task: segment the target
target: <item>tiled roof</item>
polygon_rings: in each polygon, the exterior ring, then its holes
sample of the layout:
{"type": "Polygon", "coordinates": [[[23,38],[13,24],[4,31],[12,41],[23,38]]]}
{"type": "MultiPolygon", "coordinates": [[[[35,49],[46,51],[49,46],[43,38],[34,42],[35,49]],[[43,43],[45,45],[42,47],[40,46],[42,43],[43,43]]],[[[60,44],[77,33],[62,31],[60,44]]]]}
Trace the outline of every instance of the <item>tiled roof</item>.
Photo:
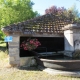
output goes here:
{"type": "Polygon", "coordinates": [[[6,32],[4,31],[11,32],[17,32],[18,31],[19,32],[26,33],[30,32],[31,33],[35,32],[40,33],[60,33],[58,34],[63,33],[63,30],[62,29],[64,26],[72,23],[72,19],[70,18],[68,18],[63,15],[62,16],[60,15],[49,14],[45,14],[45,15],[40,16],[26,21],[20,22],[16,24],[14,24],[4,27],[3,31],[6,32]]]}

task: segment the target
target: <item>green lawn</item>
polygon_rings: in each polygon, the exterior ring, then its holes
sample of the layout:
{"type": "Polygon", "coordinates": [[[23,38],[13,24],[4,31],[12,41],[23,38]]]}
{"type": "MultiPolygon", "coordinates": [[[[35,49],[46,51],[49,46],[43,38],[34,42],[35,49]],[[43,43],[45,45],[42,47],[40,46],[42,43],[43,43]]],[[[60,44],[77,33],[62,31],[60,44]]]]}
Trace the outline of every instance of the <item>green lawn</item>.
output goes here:
{"type": "Polygon", "coordinates": [[[68,77],[66,77],[58,75],[57,76],[51,75],[45,72],[41,71],[38,69],[36,68],[38,67],[26,68],[27,69],[20,68],[10,67],[9,62],[9,58],[6,50],[4,49],[6,48],[2,49],[1,47],[0,52],[0,80],[80,80],[80,78],[68,77]]]}
{"type": "Polygon", "coordinates": [[[6,45],[6,43],[2,41],[0,41],[0,47],[5,47],[6,45]]]}

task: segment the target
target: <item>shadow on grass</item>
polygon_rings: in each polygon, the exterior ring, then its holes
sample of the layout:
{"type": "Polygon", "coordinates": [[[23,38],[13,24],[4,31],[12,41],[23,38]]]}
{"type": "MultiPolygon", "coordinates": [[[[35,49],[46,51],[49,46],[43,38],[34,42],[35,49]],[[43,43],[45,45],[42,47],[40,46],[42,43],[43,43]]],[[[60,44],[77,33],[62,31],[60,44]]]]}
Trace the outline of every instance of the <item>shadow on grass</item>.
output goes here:
{"type": "Polygon", "coordinates": [[[3,42],[4,41],[0,42],[0,44],[1,44],[5,43],[3,42]]]}
{"type": "Polygon", "coordinates": [[[4,51],[8,50],[7,47],[1,46],[0,47],[0,51],[6,52],[4,51]]]}
{"type": "Polygon", "coordinates": [[[23,70],[34,71],[40,71],[40,68],[39,70],[37,66],[25,67],[22,66],[17,69],[23,70]]]}

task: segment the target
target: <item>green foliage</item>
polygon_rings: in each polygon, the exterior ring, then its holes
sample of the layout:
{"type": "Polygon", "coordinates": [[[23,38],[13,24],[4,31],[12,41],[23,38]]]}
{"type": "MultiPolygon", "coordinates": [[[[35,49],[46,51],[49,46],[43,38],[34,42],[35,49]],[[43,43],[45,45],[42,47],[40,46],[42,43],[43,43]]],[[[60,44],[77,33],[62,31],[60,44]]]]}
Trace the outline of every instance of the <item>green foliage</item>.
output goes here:
{"type": "Polygon", "coordinates": [[[2,0],[2,3],[0,0],[0,5],[2,5],[0,9],[0,23],[1,27],[4,26],[19,22],[29,19],[35,17],[37,13],[35,12],[33,12],[32,7],[34,3],[33,3],[29,0],[4,0],[6,1],[2,0]]]}
{"type": "Polygon", "coordinates": [[[68,13],[69,12],[71,11],[74,17],[74,21],[80,23],[80,14],[76,7],[75,3],[73,6],[68,9],[68,13]]]}
{"type": "Polygon", "coordinates": [[[3,32],[1,30],[0,33],[0,40],[4,40],[4,36],[5,36],[3,32]]]}
{"type": "MultiPolygon", "coordinates": [[[[34,4],[34,3],[29,0],[0,0],[0,27],[1,29],[4,25],[5,26],[15,23],[27,20],[28,19],[35,17],[38,13],[37,12],[33,12],[32,7],[34,4]]],[[[3,35],[1,32],[0,35],[3,35]]]]}

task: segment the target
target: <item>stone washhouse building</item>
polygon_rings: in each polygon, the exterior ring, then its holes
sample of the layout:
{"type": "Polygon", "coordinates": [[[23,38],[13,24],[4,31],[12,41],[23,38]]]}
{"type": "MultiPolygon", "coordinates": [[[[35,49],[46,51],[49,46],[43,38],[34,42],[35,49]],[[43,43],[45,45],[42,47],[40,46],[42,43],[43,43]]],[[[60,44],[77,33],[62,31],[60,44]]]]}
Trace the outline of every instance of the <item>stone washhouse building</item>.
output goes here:
{"type": "Polygon", "coordinates": [[[16,65],[21,66],[26,65],[28,66],[33,64],[35,63],[34,59],[32,62],[33,57],[31,55],[30,57],[28,52],[21,49],[20,46],[21,42],[27,38],[32,37],[37,38],[39,39],[41,43],[41,47],[47,48],[47,51],[65,51],[65,55],[67,55],[71,57],[72,57],[72,53],[78,49],[80,49],[80,25],[78,24],[73,24],[72,20],[68,18],[66,18],[63,16],[56,15],[52,14],[45,14],[45,15],[31,19],[26,21],[20,22],[19,23],[10,25],[3,28],[2,30],[5,34],[7,36],[12,36],[12,42],[8,42],[9,48],[8,47],[9,55],[9,63],[12,65],[16,65]]]}

